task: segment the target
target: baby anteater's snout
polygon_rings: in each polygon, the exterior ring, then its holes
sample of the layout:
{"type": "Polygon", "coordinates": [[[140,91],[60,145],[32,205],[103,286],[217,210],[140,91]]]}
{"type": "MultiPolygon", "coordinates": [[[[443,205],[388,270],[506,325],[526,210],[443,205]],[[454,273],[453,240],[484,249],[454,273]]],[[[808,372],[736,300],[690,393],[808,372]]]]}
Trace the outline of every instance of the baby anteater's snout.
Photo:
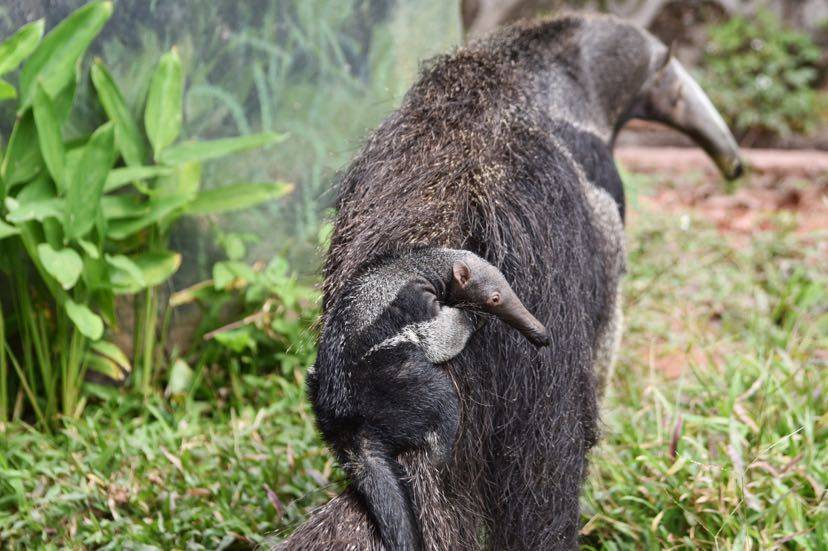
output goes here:
{"type": "Polygon", "coordinates": [[[505,322],[516,329],[536,347],[541,347],[548,346],[551,341],[548,330],[538,319],[533,316],[512,291],[512,296],[510,300],[503,300],[504,306],[502,312],[497,314],[505,322]]]}
{"type": "Polygon", "coordinates": [[[547,329],[539,320],[532,315],[497,268],[478,256],[468,252],[465,257],[455,262],[452,268],[453,276],[449,291],[454,301],[465,304],[497,317],[520,332],[534,345],[538,347],[550,345],[550,337],[547,329]]]}

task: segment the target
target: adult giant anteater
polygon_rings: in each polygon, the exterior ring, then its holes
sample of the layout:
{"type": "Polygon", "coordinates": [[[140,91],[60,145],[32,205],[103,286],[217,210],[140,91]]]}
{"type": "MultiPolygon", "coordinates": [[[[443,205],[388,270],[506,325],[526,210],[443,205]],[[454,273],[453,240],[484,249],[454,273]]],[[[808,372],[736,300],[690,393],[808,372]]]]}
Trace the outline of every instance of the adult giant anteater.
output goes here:
{"type": "MultiPolygon", "coordinates": [[[[500,268],[516,292],[549,330],[552,345],[538,350],[499,324],[489,324],[473,335],[464,351],[447,364],[461,403],[461,419],[452,461],[444,468],[433,467],[421,452],[400,456],[426,549],[559,549],[575,547],[579,525],[579,495],[587,465],[587,454],[598,437],[596,396],[611,365],[620,332],[619,280],[624,269],[623,234],[624,192],[611,155],[615,135],[628,118],[639,117],[665,122],[692,136],[711,155],[728,178],[742,170],[735,141],[708,99],[664,45],[645,31],[611,17],[567,16],[535,23],[519,24],[430,63],[406,96],[400,108],[379,127],[343,176],[332,243],[325,266],[324,311],[329,314],[343,298],[343,284],[367,265],[388,254],[419,245],[469,249],[500,268]]],[[[319,509],[280,546],[284,549],[382,549],[376,532],[356,494],[347,491],[319,509]]]]}

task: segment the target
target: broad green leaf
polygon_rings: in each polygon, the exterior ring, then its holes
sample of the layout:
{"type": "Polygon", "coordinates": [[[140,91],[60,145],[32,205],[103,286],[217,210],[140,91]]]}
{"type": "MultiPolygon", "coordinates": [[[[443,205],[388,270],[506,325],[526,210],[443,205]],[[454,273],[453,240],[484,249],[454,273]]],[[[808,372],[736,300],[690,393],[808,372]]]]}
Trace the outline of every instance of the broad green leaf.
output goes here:
{"type": "Polygon", "coordinates": [[[179,358],[175,361],[170,369],[168,384],[165,393],[168,396],[186,393],[190,390],[194,377],[194,373],[191,367],[183,360],[179,358]]]}
{"type": "Polygon", "coordinates": [[[120,188],[134,181],[144,180],[170,174],[175,170],[169,167],[155,166],[135,166],[113,169],[108,176],[104,188],[104,192],[109,192],[120,188]]]}
{"type": "Polygon", "coordinates": [[[117,240],[125,239],[155,223],[159,222],[169,214],[182,207],[190,201],[185,197],[166,197],[160,200],[153,200],[147,203],[149,210],[148,214],[135,219],[114,220],[109,224],[108,233],[108,237],[117,240]]]}
{"type": "Polygon", "coordinates": [[[0,221],[0,240],[20,233],[18,229],[8,224],[1,220],[0,221]]]}
{"type": "Polygon", "coordinates": [[[52,101],[38,81],[35,88],[35,94],[33,100],[33,111],[41,153],[49,171],[57,185],[59,191],[63,191],[65,187],[64,181],[65,165],[65,154],[60,126],[55,113],[55,109],[52,101]]]}
{"type": "Polygon", "coordinates": [[[33,114],[29,111],[22,116],[18,118],[14,125],[0,170],[0,177],[5,183],[5,193],[10,192],[15,185],[32,179],[42,169],[43,165],[33,114]]]}
{"type": "Polygon", "coordinates": [[[6,198],[5,203],[10,212],[9,218],[18,223],[37,220],[42,223],[43,234],[47,242],[56,248],[62,248],[63,240],[63,233],[61,222],[63,216],[65,202],[61,199],[56,197],[56,193],[53,182],[46,172],[42,173],[32,181],[27,183],[23,189],[13,198],[6,198]]]}
{"type": "Polygon", "coordinates": [[[55,217],[51,217],[43,220],[42,225],[43,232],[46,242],[53,246],[55,248],[61,248],[64,243],[64,236],[62,224],[59,218],[55,217]]]}
{"type": "Polygon", "coordinates": [[[9,38],[0,44],[0,76],[13,70],[34,51],[43,35],[44,29],[44,20],[40,19],[22,27],[9,38]]]}
{"type": "Polygon", "coordinates": [[[77,62],[114,11],[112,2],[92,2],[75,11],[53,28],[40,43],[25,65],[20,75],[21,110],[27,108],[32,101],[36,81],[40,78],[43,87],[49,96],[54,98],[74,77],[77,62]]]}
{"type": "Polygon", "coordinates": [[[143,139],[137,124],[133,118],[117,85],[100,60],[96,60],[91,69],[91,78],[96,89],[101,103],[110,119],[115,124],[116,144],[128,166],[140,166],[146,157],[143,139]]]}
{"type": "Polygon", "coordinates": [[[226,289],[239,283],[248,284],[256,280],[256,273],[248,264],[238,261],[222,261],[216,263],[213,267],[212,275],[215,288],[219,290],[226,289]]]}
{"type": "Polygon", "coordinates": [[[114,362],[123,372],[128,373],[132,370],[132,368],[129,360],[122,350],[116,345],[107,341],[99,341],[92,344],[91,348],[95,353],[108,358],[114,362]]]}
{"type": "Polygon", "coordinates": [[[220,290],[226,289],[236,278],[235,273],[226,266],[224,262],[220,262],[215,264],[214,265],[212,271],[212,278],[215,289],[220,290]]]}
{"type": "Polygon", "coordinates": [[[100,252],[98,248],[95,244],[83,239],[77,239],[78,243],[84,251],[86,255],[95,260],[100,259],[100,252]]]}
{"type": "Polygon", "coordinates": [[[4,80],[0,79],[0,101],[17,98],[17,94],[15,88],[9,83],[4,80]]]}
{"type": "Polygon", "coordinates": [[[110,384],[116,383],[117,384],[124,382],[128,373],[126,373],[110,358],[90,353],[87,353],[86,357],[87,367],[87,376],[91,382],[106,382],[110,384]],[[99,380],[103,377],[103,381],[99,380]]]}
{"type": "Polygon", "coordinates": [[[65,207],[65,201],[58,198],[51,198],[34,200],[23,203],[11,198],[7,198],[5,202],[7,208],[9,212],[6,217],[9,222],[18,223],[36,220],[41,222],[49,218],[63,218],[65,207]]]}
{"type": "Polygon", "coordinates": [[[105,255],[106,260],[116,271],[112,273],[112,281],[114,286],[121,287],[135,287],[142,288],[146,286],[146,282],[142,271],[140,267],[128,257],[124,255],[105,255]],[[119,282],[124,281],[124,283],[119,282]]]}
{"type": "Polygon", "coordinates": [[[114,219],[134,218],[147,215],[150,209],[147,203],[139,200],[138,196],[132,195],[118,195],[114,196],[104,196],[102,199],[102,208],[104,216],[107,220],[114,219]]]}
{"type": "Polygon", "coordinates": [[[182,120],[182,108],[184,77],[179,57],[176,48],[172,48],[170,52],[164,54],[159,61],[151,80],[144,117],[144,121],[146,132],[153,149],[154,158],[158,159],[162,150],[175,141],[180,132],[182,120]]]}
{"type": "Polygon", "coordinates": [[[214,334],[213,339],[235,353],[242,353],[249,351],[255,352],[257,348],[257,342],[253,336],[249,327],[244,327],[220,333],[214,334]]]}
{"type": "Polygon", "coordinates": [[[81,257],[74,249],[68,248],[60,250],[53,249],[49,244],[41,243],[37,248],[38,254],[41,262],[44,268],[50,275],[56,279],[65,290],[71,289],[75,284],[80,276],[83,267],[83,263],[81,257]]]}
{"type": "Polygon", "coordinates": [[[271,283],[282,287],[288,279],[289,280],[291,276],[290,266],[287,260],[280,256],[274,256],[268,263],[263,273],[263,274],[271,283]]]}
{"type": "Polygon", "coordinates": [[[123,270],[116,270],[111,275],[112,284],[118,293],[134,293],[146,287],[153,287],[165,282],[177,271],[181,263],[181,258],[179,254],[168,251],[145,253],[133,256],[129,260],[136,265],[143,280],[137,280],[130,274],[123,270]]]}
{"type": "Polygon", "coordinates": [[[57,193],[53,182],[47,171],[42,171],[36,178],[26,183],[15,197],[6,199],[7,206],[12,209],[29,203],[42,201],[49,199],[57,199],[57,193]],[[9,203],[17,202],[13,205],[9,203]]]}
{"type": "Polygon", "coordinates": [[[132,260],[138,265],[142,272],[147,286],[152,287],[156,286],[166,281],[177,271],[181,264],[181,255],[170,251],[161,251],[157,252],[151,252],[133,256],[132,260]]]}
{"type": "Polygon", "coordinates": [[[65,160],[65,174],[70,175],[77,172],[77,167],[84,153],[84,146],[87,143],[83,143],[74,147],[66,149],[65,160]]]}
{"type": "Polygon", "coordinates": [[[195,161],[204,161],[246,150],[253,149],[281,142],[286,138],[288,134],[268,133],[263,133],[246,136],[199,142],[186,142],[169,147],[162,152],[159,160],[165,164],[172,165],[195,161]]]}
{"type": "Polygon", "coordinates": [[[192,201],[196,196],[199,190],[201,178],[201,164],[196,162],[182,164],[176,167],[172,173],[158,179],[153,189],[153,197],[159,199],[166,197],[185,197],[188,201],[192,201]]]}
{"type": "Polygon", "coordinates": [[[87,256],[83,257],[84,265],[82,277],[87,289],[92,290],[102,290],[111,291],[110,273],[108,264],[98,254],[98,259],[87,256]]]}
{"type": "Polygon", "coordinates": [[[71,78],[69,82],[59,91],[52,98],[54,106],[54,111],[56,118],[61,125],[66,121],[70,113],[74,99],[78,81],[80,80],[80,64],[78,64],[76,73],[74,78],[71,78]]]}
{"type": "Polygon", "coordinates": [[[221,235],[220,243],[229,260],[242,260],[246,254],[246,247],[243,238],[238,234],[232,233],[228,233],[222,236],[221,235]]]}
{"type": "Polygon", "coordinates": [[[103,322],[99,316],[91,311],[86,305],[75,303],[72,299],[67,298],[64,306],[69,317],[81,333],[88,338],[94,341],[98,340],[102,337],[104,328],[103,322]]]}
{"type": "Polygon", "coordinates": [[[90,350],[87,354],[86,358],[89,363],[89,369],[113,382],[120,383],[126,380],[126,376],[131,372],[132,368],[128,359],[121,349],[114,344],[107,341],[102,340],[91,344],[90,350]]]}
{"type": "Polygon", "coordinates": [[[107,280],[106,284],[106,288],[98,290],[95,294],[97,309],[98,314],[104,319],[104,323],[111,326],[117,326],[118,320],[116,313],[115,295],[107,280]]]}
{"type": "Polygon", "coordinates": [[[115,157],[114,148],[114,131],[112,123],[107,123],[95,131],[89,141],[84,147],[84,151],[73,172],[67,179],[66,208],[66,216],[64,224],[67,238],[74,239],[82,236],[92,229],[98,216],[104,184],[115,157]]]}
{"type": "Polygon", "coordinates": [[[273,182],[271,183],[247,183],[233,184],[201,192],[188,206],[186,212],[191,215],[201,215],[226,212],[248,208],[264,202],[280,198],[293,190],[293,184],[281,182],[273,182]]]}
{"type": "Polygon", "coordinates": [[[109,272],[109,286],[115,294],[121,295],[128,294],[134,294],[148,287],[145,282],[138,281],[128,273],[121,270],[114,270],[109,272]]]}

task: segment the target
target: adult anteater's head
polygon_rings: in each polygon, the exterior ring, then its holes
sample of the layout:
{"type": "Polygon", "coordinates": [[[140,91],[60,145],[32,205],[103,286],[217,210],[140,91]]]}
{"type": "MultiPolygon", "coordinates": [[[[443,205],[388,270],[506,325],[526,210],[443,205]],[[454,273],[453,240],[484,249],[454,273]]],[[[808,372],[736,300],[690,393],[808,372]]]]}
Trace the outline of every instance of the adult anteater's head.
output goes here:
{"type": "MultiPolygon", "coordinates": [[[[645,30],[612,20],[605,27],[608,34],[618,33],[621,40],[619,47],[625,47],[628,41],[632,51],[638,52],[646,69],[642,72],[645,78],[632,98],[624,98],[623,112],[617,123],[616,130],[629,119],[636,118],[657,121],[668,125],[686,134],[705,150],[726,178],[733,179],[740,176],[743,168],[736,142],[724,121],[701,88],[665,45],[645,30]],[[632,36],[625,37],[632,29],[632,36]]],[[[618,95],[618,91],[604,90],[608,95],[618,95]]],[[[615,71],[624,71],[626,67],[618,66],[615,71]]]]}
{"type": "Polygon", "coordinates": [[[560,111],[575,124],[579,124],[601,135],[610,143],[624,124],[634,118],[650,120],[666,124],[688,135],[709,154],[725,177],[730,179],[738,177],[742,171],[742,164],[736,142],[721,117],[704,92],[662,42],[645,30],[625,21],[610,16],[590,15],[574,15],[544,22],[516,24],[510,31],[498,33],[479,44],[504,48],[534,75],[541,75],[538,82],[548,84],[553,112],[560,111]]]}

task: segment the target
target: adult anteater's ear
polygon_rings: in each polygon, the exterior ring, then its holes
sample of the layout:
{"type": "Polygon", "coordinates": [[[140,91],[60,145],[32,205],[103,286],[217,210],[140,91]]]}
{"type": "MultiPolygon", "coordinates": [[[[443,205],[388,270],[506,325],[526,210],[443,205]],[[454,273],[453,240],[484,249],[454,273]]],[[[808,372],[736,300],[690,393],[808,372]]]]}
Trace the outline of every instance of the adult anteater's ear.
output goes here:
{"type": "Polygon", "coordinates": [[[471,278],[471,268],[464,262],[459,260],[454,262],[453,267],[453,276],[455,281],[460,288],[465,288],[468,284],[471,278]]]}
{"type": "Polygon", "coordinates": [[[627,118],[639,118],[664,123],[686,134],[705,150],[726,178],[733,179],[741,175],[743,167],[737,143],[724,121],[703,90],[680,63],[663,44],[652,38],[654,58],[651,63],[651,73],[639,92],[629,113],[627,118]]]}

